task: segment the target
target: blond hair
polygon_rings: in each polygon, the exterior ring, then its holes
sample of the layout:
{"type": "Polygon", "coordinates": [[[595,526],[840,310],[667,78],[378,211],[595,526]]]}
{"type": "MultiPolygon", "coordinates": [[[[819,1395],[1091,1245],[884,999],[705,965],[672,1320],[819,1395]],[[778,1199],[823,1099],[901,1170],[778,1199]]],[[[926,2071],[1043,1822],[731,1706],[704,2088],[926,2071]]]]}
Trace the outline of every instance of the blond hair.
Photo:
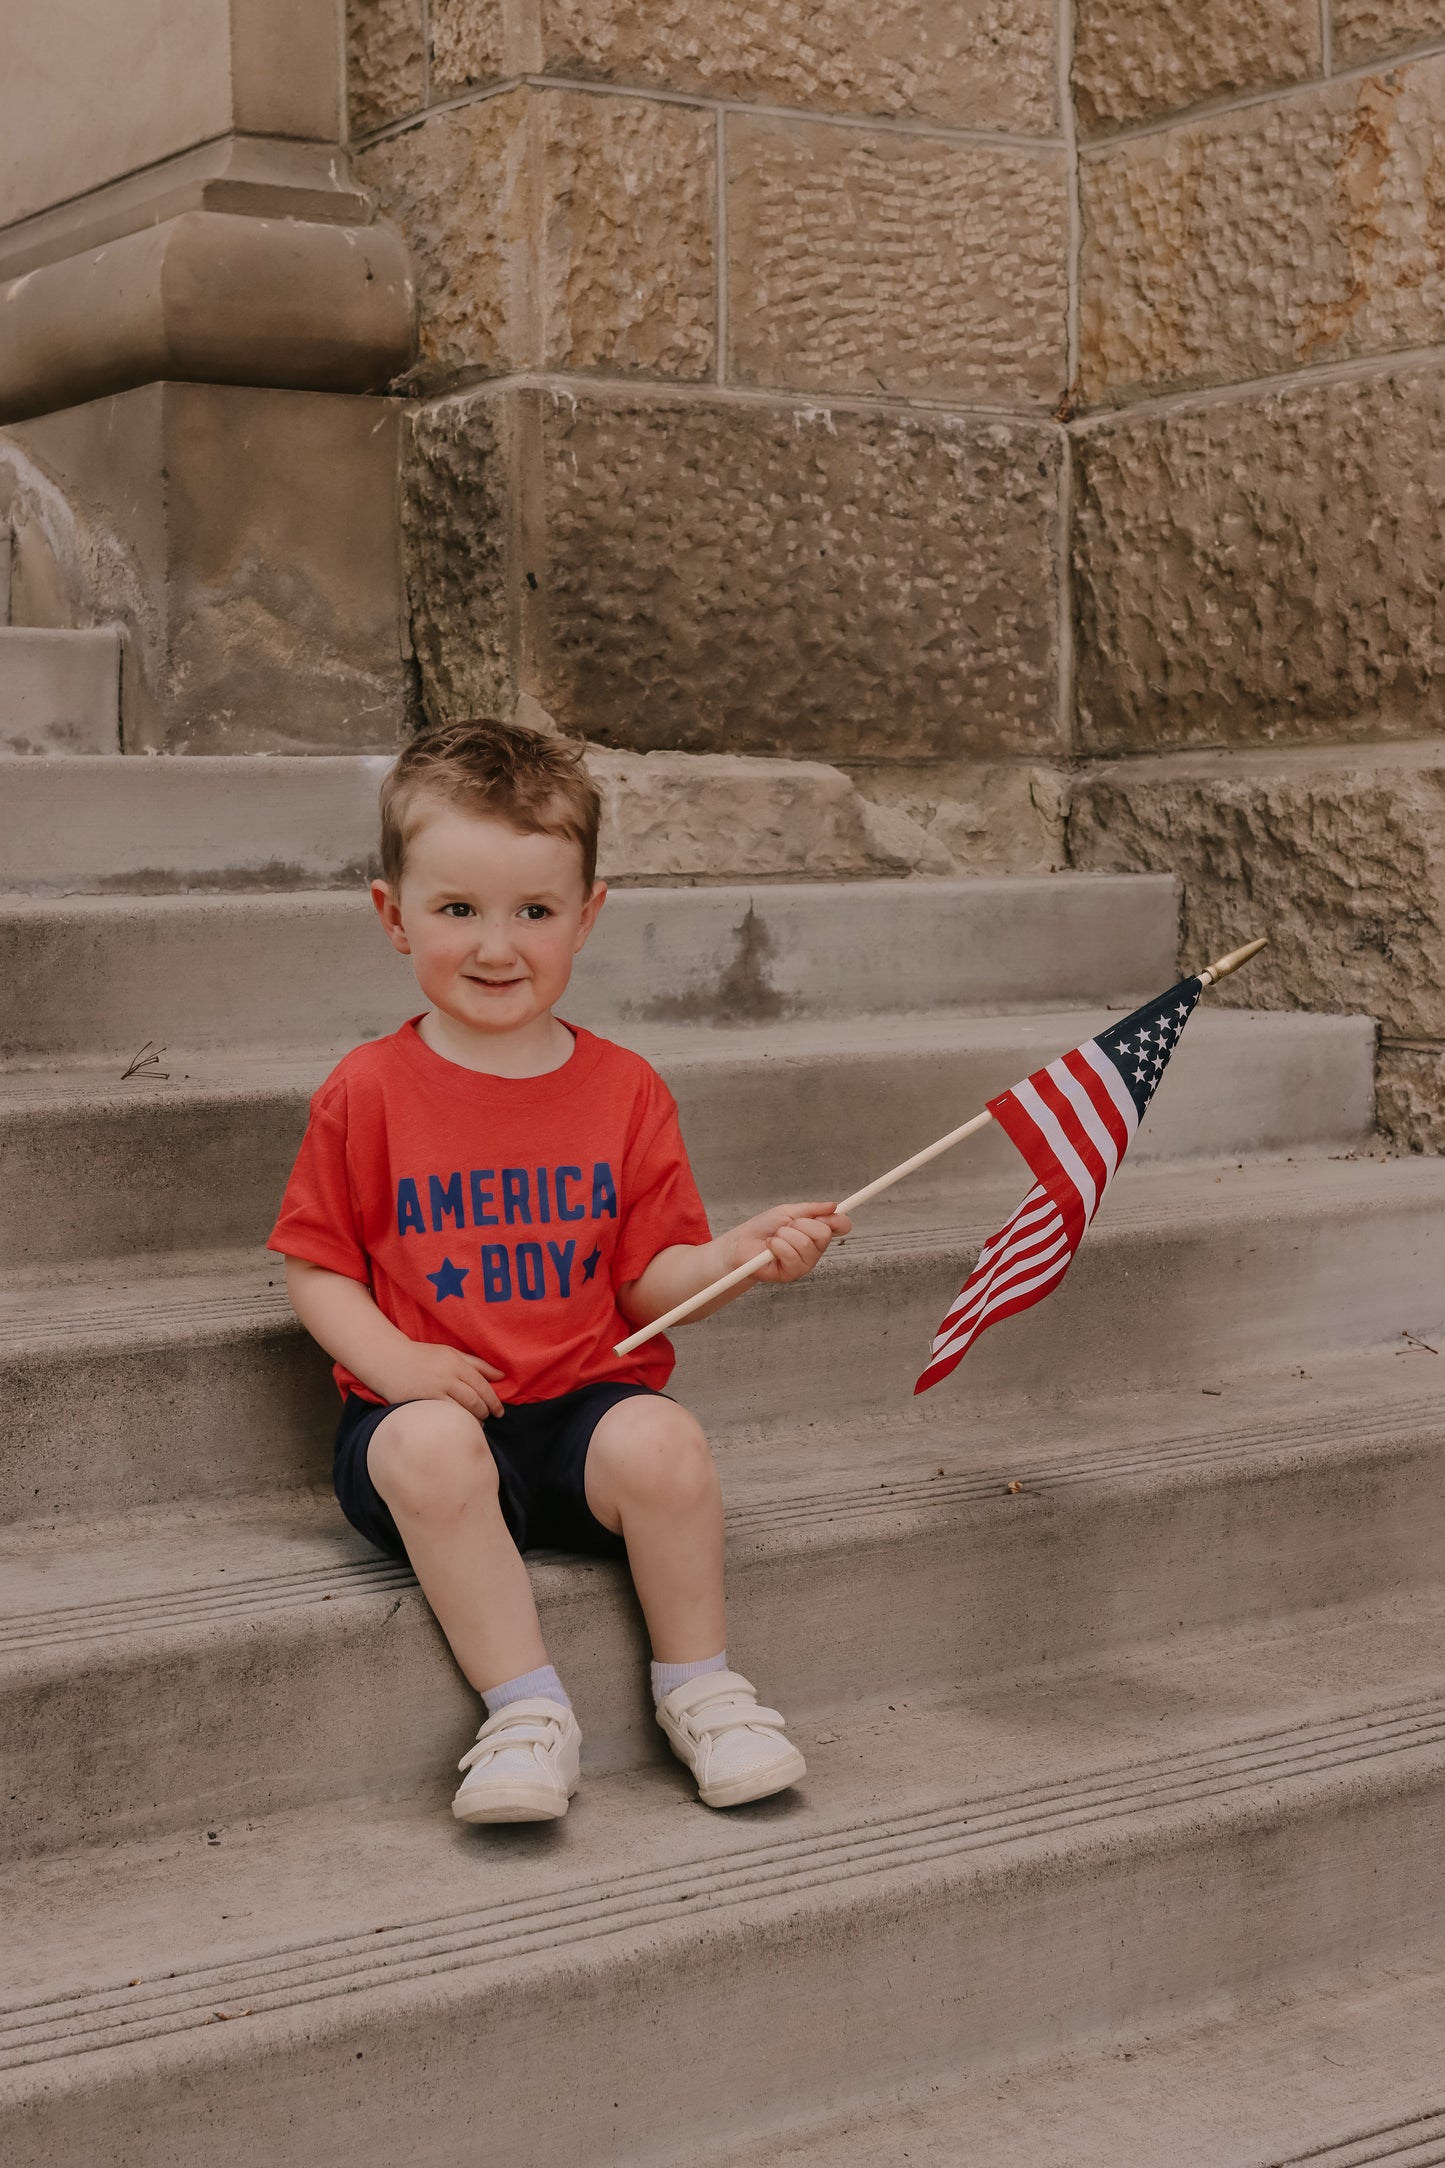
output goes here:
{"type": "Polygon", "coordinates": [[[422,823],[424,800],[498,818],[522,833],[547,834],[575,841],[581,853],[585,893],[590,893],[595,880],[601,805],[598,789],[584,767],[584,746],[577,741],[489,718],[477,718],[426,728],[407,744],[383,782],[380,797],[382,875],[395,892],[403,873],[407,846],[422,823]]]}

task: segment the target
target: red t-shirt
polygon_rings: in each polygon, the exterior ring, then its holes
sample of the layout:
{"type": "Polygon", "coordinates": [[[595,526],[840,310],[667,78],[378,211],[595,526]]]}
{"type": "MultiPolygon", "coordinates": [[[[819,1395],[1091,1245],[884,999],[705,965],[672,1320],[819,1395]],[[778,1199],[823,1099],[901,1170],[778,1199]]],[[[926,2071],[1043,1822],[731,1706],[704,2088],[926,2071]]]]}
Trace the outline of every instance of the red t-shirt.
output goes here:
{"type": "MultiPolygon", "coordinates": [[[[473,1072],[434,1053],[418,1036],[415,1018],[393,1034],[348,1053],[312,1099],[308,1127],[267,1247],[365,1283],[383,1314],[410,1338],[471,1351],[506,1371],[498,1390],[508,1404],[552,1398],[587,1383],[620,1380],[661,1388],[675,1366],[672,1345],[661,1335],[621,1360],[611,1350],[633,1327],[619,1310],[615,1293],[669,1245],[705,1243],[711,1234],[679,1132],[675,1103],[664,1082],[640,1056],[574,1026],[575,1049],[561,1069],[520,1081],[473,1072]]],[[[337,1386],[373,1400],[380,1398],[337,1363],[337,1386]]]]}

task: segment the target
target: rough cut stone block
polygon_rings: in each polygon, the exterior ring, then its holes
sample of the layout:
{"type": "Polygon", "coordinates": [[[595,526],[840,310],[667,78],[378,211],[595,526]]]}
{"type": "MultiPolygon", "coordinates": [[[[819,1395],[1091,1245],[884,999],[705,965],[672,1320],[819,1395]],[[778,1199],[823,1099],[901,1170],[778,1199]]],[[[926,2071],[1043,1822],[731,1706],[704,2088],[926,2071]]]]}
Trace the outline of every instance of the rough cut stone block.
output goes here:
{"type": "Polygon", "coordinates": [[[1213,998],[1249,1007],[1291,1007],[1371,1013],[1384,1032],[1381,1119],[1405,1143],[1441,1138],[1442,1104],[1424,1105],[1440,1072],[1440,1046],[1445,1043],[1445,743],[1284,754],[1254,753],[1113,763],[1087,772],[1076,781],[1068,825],[1073,863],[1097,871],[1175,871],[1184,885],[1183,954],[1203,960],[1263,931],[1272,945],[1213,998]],[[1400,1060],[1391,1039],[1417,1042],[1411,1060],[1400,1060]]]}
{"type": "Polygon", "coordinates": [[[1072,75],[1081,126],[1090,131],[1138,122],[1221,95],[1297,80],[1320,71],[1321,45],[1318,0],[1077,0],[1072,75]]]}
{"type": "Polygon", "coordinates": [[[477,391],[424,409],[414,422],[409,499],[414,627],[430,708],[449,715],[526,684],[567,729],[614,746],[858,758],[861,754],[1053,751],[1056,741],[1058,435],[1045,425],[966,422],[953,417],[774,408],[724,399],[477,391]]]}
{"type": "Polygon", "coordinates": [[[1376,1096],[1378,1123],[1397,1150],[1437,1155],[1445,1151],[1445,1048],[1438,1044],[1398,1045],[1384,1039],[1377,1053],[1376,1096]]]}
{"type": "Polygon", "coordinates": [[[363,152],[357,168],[411,243],[419,294],[419,385],[436,389],[463,374],[494,373],[521,366],[645,373],[688,379],[712,374],[714,350],[714,124],[710,115],[675,105],[589,94],[521,89],[440,114],[363,152]]]}
{"type": "Polygon", "coordinates": [[[1333,0],[1333,45],[1336,64],[1346,64],[1398,52],[1445,37],[1445,7],[1440,0],[1333,0]]]}
{"type": "Polygon", "coordinates": [[[452,96],[468,86],[494,81],[511,72],[523,72],[540,64],[533,54],[509,51],[504,0],[429,0],[429,22],[431,46],[431,94],[434,99],[452,96]]]}
{"type": "MultiPolygon", "coordinates": [[[[506,39],[506,68],[586,76],[643,88],[666,88],[748,101],[858,114],[936,119],[955,125],[1039,133],[1056,127],[1055,0],[903,0],[885,9],[865,0],[653,0],[527,0],[516,12],[506,39]]],[[[500,0],[432,0],[435,85],[501,71],[500,0]]]]}
{"type": "Polygon", "coordinates": [[[730,380],[823,391],[861,391],[1058,402],[1066,374],[1068,206],[1062,154],[985,147],[814,122],[734,116],[727,125],[730,380]]]}
{"type": "Polygon", "coordinates": [[[1378,76],[1343,81],[1133,140],[1084,162],[1081,176],[1085,239],[1081,268],[1081,384],[1088,400],[1143,389],[1228,382],[1438,339],[1445,302],[1445,163],[1445,61],[1444,56],[1378,76]]]}
{"type": "Polygon", "coordinates": [[[1419,734],[1445,726],[1445,590],[1438,574],[1441,501],[1445,501],[1445,376],[1437,366],[1111,421],[1076,437],[1075,548],[1081,737],[1094,750],[1136,750],[1226,742],[1419,734]]]}
{"type": "Polygon", "coordinates": [[[1062,870],[1067,864],[1065,833],[1066,791],[1063,770],[1030,762],[935,761],[871,764],[850,769],[856,788],[877,817],[907,825],[917,838],[906,843],[909,867],[921,873],[1014,874],[1062,870]]]}
{"type": "Polygon", "coordinates": [[[424,0],[348,0],[346,15],[347,45],[347,97],[350,133],[353,139],[419,108],[424,103],[426,88],[424,0]]]}
{"type": "Polygon", "coordinates": [[[638,754],[591,748],[587,761],[604,798],[598,866],[607,880],[837,878],[914,872],[918,868],[910,840],[926,851],[924,837],[891,839],[872,829],[867,808],[842,772],[823,763],[660,752],[638,754]]]}

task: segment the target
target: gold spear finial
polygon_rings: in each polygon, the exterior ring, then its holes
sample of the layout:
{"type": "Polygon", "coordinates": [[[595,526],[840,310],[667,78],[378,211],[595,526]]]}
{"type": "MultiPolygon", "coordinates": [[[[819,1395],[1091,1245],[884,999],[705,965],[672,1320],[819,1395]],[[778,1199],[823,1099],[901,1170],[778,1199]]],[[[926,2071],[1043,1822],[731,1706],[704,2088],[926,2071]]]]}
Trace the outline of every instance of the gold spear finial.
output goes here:
{"type": "Polygon", "coordinates": [[[1199,975],[1203,986],[1209,987],[1231,973],[1252,958],[1268,945],[1268,937],[1259,937],[1247,943],[1205,968],[1199,975]]]}

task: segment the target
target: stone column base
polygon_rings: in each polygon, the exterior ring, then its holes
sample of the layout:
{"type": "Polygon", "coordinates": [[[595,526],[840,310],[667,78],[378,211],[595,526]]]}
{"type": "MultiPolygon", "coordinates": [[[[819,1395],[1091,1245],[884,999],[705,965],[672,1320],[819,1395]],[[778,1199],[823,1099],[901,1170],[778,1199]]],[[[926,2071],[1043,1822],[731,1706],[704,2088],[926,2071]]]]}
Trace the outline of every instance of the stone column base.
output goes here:
{"type": "Polygon", "coordinates": [[[16,624],[85,625],[115,621],[123,628],[122,739],[128,752],[354,752],[391,749],[404,732],[410,683],[395,514],[400,403],[378,398],[163,381],[25,422],[0,435],[0,519],[9,516],[15,531],[12,615],[16,624]]]}

